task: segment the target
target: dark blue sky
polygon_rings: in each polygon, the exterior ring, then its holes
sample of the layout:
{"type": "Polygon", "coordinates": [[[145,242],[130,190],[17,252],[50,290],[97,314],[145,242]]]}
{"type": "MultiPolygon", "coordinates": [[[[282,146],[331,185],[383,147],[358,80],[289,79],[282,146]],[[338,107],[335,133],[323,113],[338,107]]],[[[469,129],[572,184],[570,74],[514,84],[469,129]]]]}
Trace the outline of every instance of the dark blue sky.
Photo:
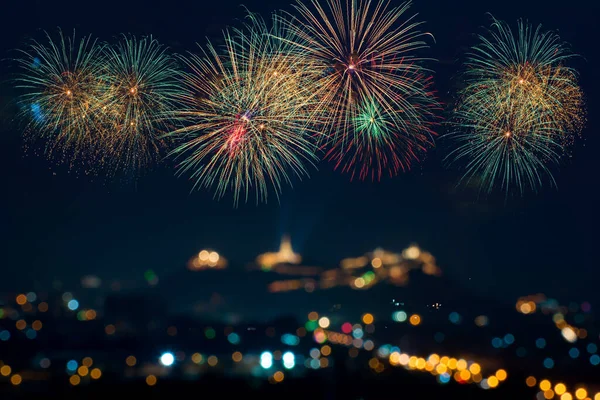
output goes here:
{"type": "MultiPolygon", "coordinates": [[[[295,248],[313,261],[332,267],[343,257],[356,256],[379,246],[397,251],[414,241],[435,255],[445,274],[463,286],[507,301],[538,290],[565,300],[600,299],[595,284],[599,277],[596,244],[598,214],[597,119],[599,86],[596,20],[600,6],[590,1],[555,2],[538,0],[518,1],[417,0],[412,7],[437,39],[430,54],[441,61],[431,65],[436,72],[436,86],[445,101],[463,49],[474,43],[473,34],[489,23],[486,11],[514,24],[519,16],[558,31],[583,58],[576,61],[589,109],[589,123],[572,156],[555,175],[559,189],[545,188],[539,193],[504,199],[503,195],[479,198],[475,189],[454,187],[459,175],[443,169],[440,161],[447,150],[441,145],[409,173],[377,183],[349,182],[348,177],[331,171],[331,166],[322,162],[312,179],[285,189],[280,204],[232,206],[230,197],[216,203],[209,192],[189,193],[191,185],[185,178],[174,178],[169,162],[147,172],[137,183],[77,177],[39,157],[23,155],[19,124],[12,120],[15,108],[8,61],[0,65],[0,161],[3,187],[0,199],[0,291],[32,290],[34,280],[47,287],[53,279],[76,282],[82,275],[93,273],[107,280],[141,278],[145,270],[153,269],[161,276],[184,266],[189,257],[203,247],[215,248],[241,267],[259,253],[276,248],[282,232],[290,232],[295,248]]],[[[219,37],[221,30],[245,15],[237,0],[210,2],[176,0],[159,2],[107,0],[102,2],[6,0],[0,18],[0,58],[10,57],[10,51],[23,45],[29,37],[39,37],[41,29],[77,29],[79,34],[91,33],[106,41],[123,32],[152,35],[177,51],[195,50],[194,43],[219,37]]],[[[288,2],[245,1],[248,9],[267,15],[273,9],[287,7],[288,2]]]]}

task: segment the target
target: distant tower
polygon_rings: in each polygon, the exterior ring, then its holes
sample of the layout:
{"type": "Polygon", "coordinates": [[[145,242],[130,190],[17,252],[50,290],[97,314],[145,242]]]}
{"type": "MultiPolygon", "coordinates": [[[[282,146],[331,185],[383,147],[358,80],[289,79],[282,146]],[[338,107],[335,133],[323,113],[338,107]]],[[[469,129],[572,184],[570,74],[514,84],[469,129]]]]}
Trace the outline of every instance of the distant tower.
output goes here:
{"type": "Polygon", "coordinates": [[[286,263],[291,264],[299,264],[302,260],[301,256],[293,251],[290,238],[288,235],[284,235],[281,240],[280,247],[278,252],[274,252],[266,253],[259,255],[256,260],[259,265],[264,269],[269,270],[274,266],[278,264],[286,263]]]}
{"type": "Polygon", "coordinates": [[[284,235],[282,238],[279,251],[278,253],[279,257],[279,263],[286,263],[297,264],[301,262],[301,256],[293,251],[290,238],[288,235],[284,235]]]}

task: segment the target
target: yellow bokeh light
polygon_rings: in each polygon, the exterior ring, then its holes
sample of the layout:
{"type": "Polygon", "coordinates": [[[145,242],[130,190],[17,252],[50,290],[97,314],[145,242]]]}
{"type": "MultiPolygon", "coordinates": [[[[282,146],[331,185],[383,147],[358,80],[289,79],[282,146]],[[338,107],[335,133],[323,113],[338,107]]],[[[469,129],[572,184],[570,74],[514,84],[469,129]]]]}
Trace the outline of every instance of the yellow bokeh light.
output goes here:
{"type": "Polygon", "coordinates": [[[529,387],[533,387],[535,386],[537,382],[535,377],[531,376],[530,376],[526,378],[526,385],[529,387]]]}
{"type": "Polygon", "coordinates": [[[319,317],[317,312],[313,311],[308,314],[308,319],[311,321],[316,321],[319,317]]]}
{"type": "Polygon", "coordinates": [[[93,359],[90,357],[85,357],[82,361],[82,365],[83,365],[89,368],[90,367],[91,367],[93,363],[93,359]]]}
{"type": "Polygon", "coordinates": [[[402,353],[399,358],[399,363],[404,366],[408,365],[410,361],[408,354],[402,353]]]}
{"type": "Polygon", "coordinates": [[[135,356],[131,355],[127,357],[125,361],[128,366],[131,367],[135,366],[137,362],[137,360],[135,356]]]}
{"type": "Polygon", "coordinates": [[[461,359],[457,361],[456,368],[460,371],[465,370],[467,368],[467,364],[466,360],[462,359],[461,359]]]}
{"type": "Polygon", "coordinates": [[[105,333],[108,335],[113,335],[115,333],[116,329],[114,325],[110,324],[105,327],[105,333]]]}
{"type": "Polygon", "coordinates": [[[370,359],[368,363],[369,367],[373,369],[377,368],[377,367],[379,364],[379,360],[376,358],[374,357],[370,359]]]}
{"type": "Polygon", "coordinates": [[[554,392],[558,395],[561,395],[566,392],[566,386],[562,383],[557,383],[554,388],[554,392]]]}
{"type": "Polygon", "coordinates": [[[413,314],[412,316],[411,314],[410,321],[411,325],[416,326],[418,326],[421,322],[421,317],[417,314],[413,314]]]}
{"type": "Polygon", "coordinates": [[[435,369],[438,374],[444,374],[447,370],[447,369],[446,365],[442,364],[438,364],[435,369]]]}
{"type": "Polygon", "coordinates": [[[567,392],[562,395],[561,395],[560,399],[563,400],[572,400],[573,398],[571,394],[567,392]]]}
{"type": "Polygon", "coordinates": [[[25,329],[27,325],[25,320],[21,319],[22,320],[18,320],[15,325],[17,329],[22,330],[24,330],[25,329]]]}
{"type": "Polygon", "coordinates": [[[575,393],[575,397],[580,400],[582,400],[586,398],[587,396],[587,390],[583,388],[578,388],[575,393]]]}
{"type": "Polygon", "coordinates": [[[439,364],[440,360],[440,356],[434,353],[435,354],[431,354],[428,359],[428,362],[435,366],[435,365],[439,364]]]}
{"type": "Polygon", "coordinates": [[[553,390],[549,389],[545,391],[544,392],[544,398],[550,400],[548,399],[553,399],[555,394],[554,394],[553,390]]]}
{"type": "Polygon", "coordinates": [[[218,262],[219,258],[219,254],[218,253],[213,251],[214,252],[210,252],[209,257],[208,259],[210,263],[214,263],[218,262]]]}
{"type": "Polygon", "coordinates": [[[451,369],[456,369],[457,367],[457,360],[454,358],[450,358],[447,363],[448,368],[451,369]]]}
{"type": "Polygon", "coordinates": [[[69,379],[70,384],[74,386],[78,386],[81,381],[79,375],[72,375],[69,379]]]}
{"type": "Polygon", "coordinates": [[[325,317],[321,317],[318,321],[319,326],[324,329],[329,327],[330,323],[330,322],[329,318],[325,317]]]}
{"type": "Polygon", "coordinates": [[[95,368],[91,370],[90,375],[92,379],[98,379],[100,378],[102,374],[100,369],[99,368],[95,368]]]}
{"type": "Polygon", "coordinates": [[[494,388],[498,386],[499,382],[499,380],[494,376],[490,376],[488,379],[488,383],[490,387],[490,388],[494,388]]]}
{"type": "Polygon", "coordinates": [[[202,360],[203,358],[201,354],[199,353],[194,353],[191,358],[194,363],[199,364],[202,360]]]}
{"type": "Polygon", "coordinates": [[[408,364],[410,368],[416,368],[417,358],[416,356],[411,356],[409,359],[408,364]]]}
{"type": "Polygon", "coordinates": [[[363,323],[368,325],[373,323],[374,319],[373,315],[369,313],[367,313],[363,315],[362,318],[363,323]]]}
{"type": "Polygon", "coordinates": [[[497,373],[495,374],[496,378],[500,381],[502,381],[506,380],[507,376],[507,372],[503,369],[499,369],[499,370],[495,372],[497,373]]]}
{"type": "Polygon", "coordinates": [[[471,378],[471,374],[467,369],[460,371],[460,376],[461,380],[466,381],[467,381],[471,378]]]}
{"type": "Polygon", "coordinates": [[[208,357],[207,362],[209,365],[209,366],[213,367],[217,365],[218,363],[218,358],[216,356],[212,355],[208,357]]]}
{"type": "Polygon", "coordinates": [[[10,374],[12,370],[10,366],[6,365],[5,365],[0,368],[0,375],[5,376],[11,375],[10,374]]]}
{"type": "Polygon", "coordinates": [[[232,354],[232,360],[235,362],[241,362],[243,357],[242,353],[238,351],[237,351],[232,354]]]}
{"type": "Polygon", "coordinates": [[[156,385],[157,381],[157,380],[156,376],[152,375],[148,375],[145,380],[147,385],[149,386],[153,386],[156,385]]]}
{"type": "Polygon", "coordinates": [[[421,252],[419,248],[418,247],[413,245],[403,251],[403,257],[409,259],[415,259],[419,257],[421,252]]]}
{"type": "Polygon", "coordinates": [[[416,367],[421,370],[425,368],[426,364],[426,360],[422,358],[418,358],[416,363],[416,367]]]}
{"type": "Polygon", "coordinates": [[[400,363],[400,353],[396,352],[392,352],[389,357],[389,361],[391,365],[396,365],[400,363]]]}
{"type": "Polygon", "coordinates": [[[81,376],[84,377],[85,375],[86,377],[89,372],[88,368],[85,366],[81,366],[77,369],[77,373],[81,376]]]}
{"type": "Polygon", "coordinates": [[[27,297],[23,294],[19,294],[16,298],[16,300],[17,304],[22,305],[24,305],[27,301],[27,297]]]}
{"type": "Polygon", "coordinates": [[[277,383],[282,382],[284,380],[284,376],[283,372],[279,371],[278,371],[274,373],[273,378],[277,383]]]}
{"type": "Polygon", "coordinates": [[[469,368],[469,370],[473,375],[478,374],[481,372],[481,368],[479,364],[477,363],[473,363],[469,368]]]}
{"type": "Polygon", "coordinates": [[[22,379],[21,375],[17,374],[14,375],[10,377],[11,384],[12,384],[16,386],[21,384],[22,380],[22,379]]]}
{"type": "Polygon", "coordinates": [[[570,327],[568,326],[564,326],[566,327],[561,328],[561,333],[565,340],[566,340],[571,343],[574,343],[577,339],[577,335],[575,331],[570,327]]]}
{"type": "Polygon", "coordinates": [[[198,258],[202,261],[208,261],[210,253],[206,250],[203,250],[199,252],[198,258]]]}
{"type": "Polygon", "coordinates": [[[540,381],[540,382],[539,386],[540,390],[545,391],[549,390],[551,388],[551,384],[549,380],[543,379],[545,380],[540,381]]]}
{"type": "Polygon", "coordinates": [[[382,265],[382,260],[379,258],[374,258],[371,262],[373,268],[380,268],[382,265]]]}
{"type": "Polygon", "coordinates": [[[320,351],[323,356],[329,356],[331,353],[331,347],[328,345],[324,345],[321,349],[320,351]]]}

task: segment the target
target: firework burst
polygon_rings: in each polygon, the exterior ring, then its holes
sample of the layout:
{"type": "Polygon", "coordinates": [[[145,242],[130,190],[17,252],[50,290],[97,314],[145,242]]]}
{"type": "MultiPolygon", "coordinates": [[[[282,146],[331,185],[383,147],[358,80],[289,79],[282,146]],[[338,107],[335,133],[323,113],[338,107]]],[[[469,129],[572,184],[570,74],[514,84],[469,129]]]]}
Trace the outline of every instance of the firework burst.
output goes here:
{"type": "Polygon", "coordinates": [[[426,47],[425,34],[418,30],[420,23],[414,21],[414,17],[404,18],[411,3],[392,8],[383,0],[329,0],[322,2],[311,0],[310,4],[297,3],[298,17],[291,16],[288,25],[295,48],[321,72],[314,86],[320,97],[321,106],[329,111],[324,122],[329,134],[323,145],[326,149],[327,158],[333,160],[336,166],[363,179],[368,177],[379,179],[386,173],[392,176],[408,168],[431,143],[432,113],[437,104],[430,90],[429,73],[420,65],[419,50],[426,47]],[[377,108],[378,120],[384,119],[385,129],[371,129],[363,124],[365,110],[373,107],[377,108]]]}
{"type": "Polygon", "coordinates": [[[179,164],[179,173],[190,173],[196,187],[215,189],[215,197],[220,198],[230,189],[233,193],[235,205],[241,197],[247,201],[254,190],[257,202],[266,201],[271,188],[278,197],[284,183],[291,184],[293,178],[308,175],[306,167],[315,161],[314,148],[310,141],[315,107],[310,75],[304,63],[294,52],[288,51],[286,42],[272,39],[281,36],[282,29],[276,20],[270,28],[257,16],[250,14],[250,22],[242,29],[225,33],[223,49],[218,49],[209,44],[203,56],[192,55],[185,61],[191,72],[184,75],[184,84],[190,93],[180,99],[185,106],[175,114],[184,127],[175,131],[174,135],[183,142],[172,153],[183,160],[179,164]]]}
{"type": "Polygon", "coordinates": [[[453,131],[449,136],[457,142],[457,148],[446,158],[452,162],[466,160],[466,171],[463,179],[468,180],[475,176],[481,177],[482,188],[489,192],[498,184],[507,191],[516,185],[522,193],[525,187],[536,189],[548,178],[553,185],[554,181],[549,165],[558,163],[584,124],[583,93],[578,85],[576,72],[564,64],[572,55],[557,35],[551,32],[542,32],[539,26],[535,29],[519,20],[517,35],[513,33],[506,23],[495,20],[488,34],[479,37],[480,43],[471,50],[466,63],[466,86],[460,93],[460,97],[451,126],[453,131]]]}
{"type": "Polygon", "coordinates": [[[123,36],[122,40],[114,47],[106,47],[106,60],[102,76],[104,93],[102,99],[103,132],[105,137],[104,146],[107,155],[106,159],[113,169],[123,169],[138,170],[159,158],[166,145],[165,133],[172,128],[170,118],[176,108],[176,97],[182,93],[177,78],[178,72],[176,59],[167,53],[167,49],[151,37],[139,40],[134,37],[123,36]]]}
{"type": "Polygon", "coordinates": [[[72,166],[75,160],[91,158],[94,153],[94,144],[98,138],[96,129],[99,99],[101,95],[100,77],[100,67],[101,47],[88,36],[77,41],[74,33],[72,37],[66,37],[59,31],[58,40],[54,40],[47,32],[45,42],[33,41],[26,50],[21,50],[21,56],[17,61],[21,71],[17,81],[17,87],[25,91],[21,99],[29,122],[26,131],[26,139],[36,142],[41,139],[44,143],[45,151],[48,156],[57,157],[72,166]]]}

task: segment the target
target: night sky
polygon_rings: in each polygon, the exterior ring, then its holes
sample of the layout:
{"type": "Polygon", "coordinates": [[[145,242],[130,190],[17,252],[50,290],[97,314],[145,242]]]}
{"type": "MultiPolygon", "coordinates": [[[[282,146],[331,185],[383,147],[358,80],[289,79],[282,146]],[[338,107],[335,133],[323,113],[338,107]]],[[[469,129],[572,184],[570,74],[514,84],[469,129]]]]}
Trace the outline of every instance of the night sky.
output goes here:
{"type": "MultiPolygon", "coordinates": [[[[572,154],[555,174],[558,190],[547,186],[538,193],[480,196],[476,187],[455,187],[460,174],[441,165],[447,150],[443,142],[409,172],[377,183],[352,181],[323,161],[310,179],[285,188],[279,204],[273,196],[265,206],[251,202],[233,209],[231,196],[216,202],[208,191],[190,193],[191,183],[184,177],[176,178],[169,160],[148,171],[138,180],[81,177],[40,157],[23,153],[20,123],[14,119],[16,108],[11,79],[13,50],[23,46],[30,37],[40,38],[40,29],[71,31],[74,27],[80,35],[90,33],[109,42],[120,33],[151,34],[177,52],[196,51],[195,42],[204,44],[206,38],[218,39],[225,26],[238,24],[244,13],[237,0],[205,1],[114,1],[27,1],[5,0],[0,17],[0,93],[0,161],[2,180],[0,203],[0,231],[1,239],[0,290],[10,292],[48,288],[55,279],[74,285],[83,275],[95,274],[106,280],[141,280],[146,269],[153,269],[161,278],[181,269],[192,255],[204,247],[215,248],[240,270],[259,253],[276,249],[282,233],[290,233],[295,250],[315,264],[334,268],[341,258],[360,255],[378,246],[398,252],[414,241],[433,254],[447,277],[462,287],[512,304],[517,296],[540,292],[559,299],[600,301],[596,283],[600,277],[596,255],[598,210],[598,114],[600,86],[596,75],[599,66],[597,18],[600,4],[590,1],[560,2],[539,0],[478,1],[416,0],[412,8],[426,23],[423,27],[437,38],[430,55],[440,61],[429,66],[436,72],[436,87],[443,102],[452,100],[448,94],[464,50],[474,43],[474,34],[490,23],[486,11],[514,26],[518,16],[557,30],[581,57],[575,61],[587,99],[588,123],[572,154]]],[[[243,5],[266,16],[276,8],[290,9],[287,2],[251,0],[243,5]]]]}

